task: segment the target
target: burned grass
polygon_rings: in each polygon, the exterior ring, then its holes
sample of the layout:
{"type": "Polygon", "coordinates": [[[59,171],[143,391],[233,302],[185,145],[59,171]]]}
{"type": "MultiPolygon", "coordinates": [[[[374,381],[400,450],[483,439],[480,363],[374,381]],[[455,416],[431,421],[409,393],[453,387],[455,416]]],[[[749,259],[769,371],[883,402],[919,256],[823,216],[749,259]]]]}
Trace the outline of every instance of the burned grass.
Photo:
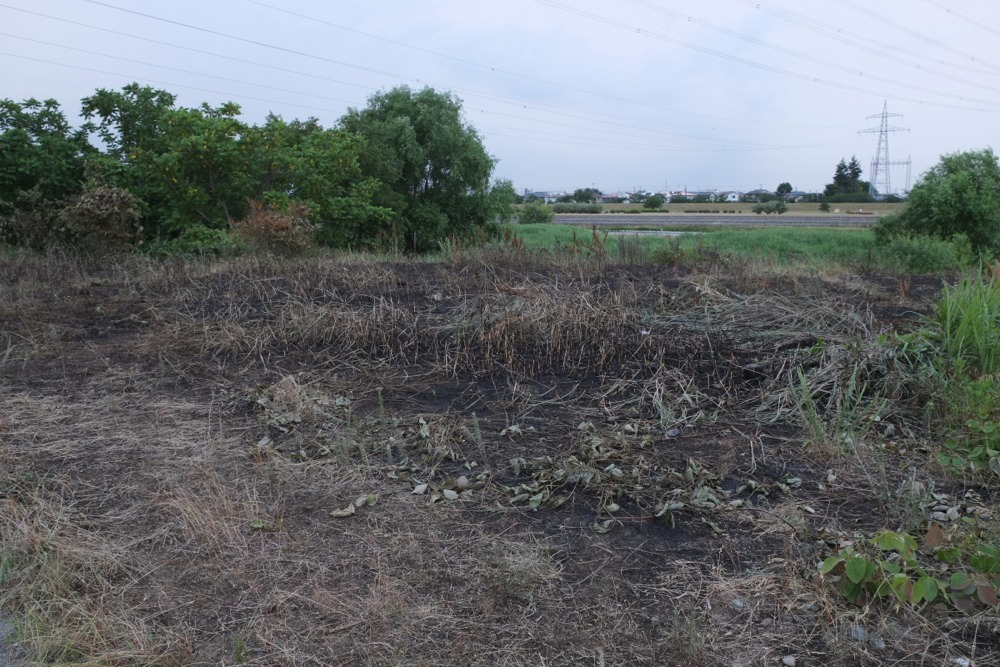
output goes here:
{"type": "Polygon", "coordinates": [[[911,289],[902,310],[896,285],[798,278],[791,283],[739,274],[686,274],[670,268],[406,263],[246,258],[163,262],[133,258],[109,265],[66,258],[17,258],[3,265],[0,545],[3,611],[17,624],[22,649],[36,661],[160,665],[186,664],[753,665],[795,656],[799,664],[942,664],[959,657],[987,666],[997,646],[997,614],[988,608],[966,614],[883,604],[849,605],[815,574],[833,545],[882,528],[920,530],[943,501],[985,517],[995,508],[988,489],[971,489],[937,473],[919,449],[920,421],[898,406],[903,369],[879,355],[878,334],[910,325],[927,304],[911,289]]]}

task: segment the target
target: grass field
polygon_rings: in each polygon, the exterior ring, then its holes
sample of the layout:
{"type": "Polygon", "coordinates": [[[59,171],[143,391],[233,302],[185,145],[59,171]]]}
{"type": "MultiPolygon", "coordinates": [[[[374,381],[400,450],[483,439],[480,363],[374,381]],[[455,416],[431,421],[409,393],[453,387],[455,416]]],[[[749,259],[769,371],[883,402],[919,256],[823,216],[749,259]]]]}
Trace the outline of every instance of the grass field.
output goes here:
{"type": "MultiPolygon", "coordinates": [[[[681,204],[666,204],[657,212],[680,213],[687,211],[708,213],[722,211],[734,211],[739,214],[753,214],[754,203],[683,203],[681,204]]],[[[837,204],[831,204],[831,214],[836,210],[842,213],[855,212],[861,210],[879,215],[885,215],[901,209],[905,204],[891,203],[878,203],[874,202],[858,204],[851,203],[837,204]]],[[[803,215],[829,215],[819,209],[819,204],[813,203],[790,203],[788,207],[788,214],[803,215]]],[[[653,213],[639,204],[607,204],[603,206],[603,212],[626,211],[632,211],[646,213],[653,213]]]]}
{"type": "Polygon", "coordinates": [[[866,232],[811,230],[776,236],[722,230],[660,257],[584,237],[556,246],[542,236],[571,230],[538,227],[482,248],[447,247],[436,260],[333,254],[299,258],[256,256],[172,258],[7,254],[0,263],[0,611],[16,630],[0,647],[26,664],[135,665],[434,665],[637,666],[827,665],[831,666],[994,665],[1000,650],[998,514],[995,428],[997,283],[971,278],[940,295],[953,276],[851,271],[849,259],[832,271],[779,258],[827,254],[869,242],[866,232]]]}
{"type": "MultiPolygon", "coordinates": [[[[883,248],[877,245],[872,231],[860,228],[716,227],[664,226],[662,230],[682,232],[677,237],[637,236],[616,236],[613,231],[602,227],[597,233],[597,240],[611,253],[636,255],[668,262],[679,253],[691,255],[712,253],[735,259],[773,266],[830,271],[878,270],[896,272],[956,271],[971,262],[969,250],[955,244],[929,240],[912,241],[899,238],[883,248]]],[[[593,246],[595,239],[593,228],[553,224],[543,225],[509,225],[506,230],[515,234],[530,249],[573,248],[593,246]]]]}

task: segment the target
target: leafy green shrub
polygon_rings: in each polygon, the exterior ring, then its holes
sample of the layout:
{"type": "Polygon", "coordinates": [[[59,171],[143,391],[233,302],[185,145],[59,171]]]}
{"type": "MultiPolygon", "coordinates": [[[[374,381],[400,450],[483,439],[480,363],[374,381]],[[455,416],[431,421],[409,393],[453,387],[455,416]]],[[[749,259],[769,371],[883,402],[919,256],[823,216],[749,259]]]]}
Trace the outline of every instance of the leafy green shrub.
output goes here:
{"type": "Polygon", "coordinates": [[[831,209],[830,203],[826,201],[822,201],[819,206],[819,210],[823,212],[829,212],[831,209]]]}
{"type": "Polygon", "coordinates": [[[788,210],[787,204],[779,200],[774,200],[767,202],[754,205],[752,211],[757,214],[782,214],[788,210]]]}
{"type": "Polygon", "coordinates": [[[996,608],[998,601],[998,575],[1000,571],[1000,548],[976,538],[963,539],[956,545],[951,544],[942,528],[932,522],[923,538],[923,546],[918,546],[917,539],[908,533],[883,530],[855,545],[845,547],[823,561],[819,569],[823,580],[832,584],[850,602],[861,605],[875,599],[890,598],[916,606],[941,600],[950,602],[958,609],[971,612],[980,604],[996,608]]]}
{"type": "Polygon", "coordinates": [[[951,271],[966,266],[971,259],[971,249],[961,238],[951,242],[943,241],[929,237],[912,237],[897,236],[882,243],[877,260],[878,266],[908,273],[931,273],[951,271]]]}
{"type": "Polygon", "coordinates": [[[905,207],[900,211],[882,222],[878,238],[883,241],[897,235],[928,235],[947,240],[959,234],[965,235],[976,252],[991,256],[1000,256],[1000,163],[991,149],[943,155],[938,164],[928,171],[912,189],[905,207]]]}
{"type": "Polygon", "coordinates": [[[551,206],[553,213],[558,213],[562,214],[566,213],[579,214],[600,214],[604,208],[599,204],[569,203],[557,203],[551,206]]]}
{"type": "Polygon", "coordinates": [[[534,201],[527,204],[523,205],[518,214],[518,222],[521,224],[539,224],[550,223],[553,218],[554,212],[552,208],[540,202],[534,201]]]}
{"type": "Polygon", "coordinates": [[[217,254],[235,249],[235,244],[227,231],[218,229],[211,229],[201,225],[191,225],[179,237],[158,243],[154,248],[157,252],[165,254],[217,254]]]}

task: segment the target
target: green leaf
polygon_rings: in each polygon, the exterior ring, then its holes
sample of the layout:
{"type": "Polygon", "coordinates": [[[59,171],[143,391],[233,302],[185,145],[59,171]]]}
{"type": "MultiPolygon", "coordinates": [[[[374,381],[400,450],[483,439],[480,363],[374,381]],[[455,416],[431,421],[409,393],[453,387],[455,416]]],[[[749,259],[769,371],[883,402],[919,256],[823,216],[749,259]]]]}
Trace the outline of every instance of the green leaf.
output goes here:
{"type": "Polygon", "coordinates": [[[844,558],[839,556],[831,556],[824,560],[820,568],[820,572],[823,574],[827,574],[837,567],[840,563],[844,562],[844,558]]]}
{"type": "Polygon", "coordinates": [[[868,578],[869,568],[872,564],[863,557],[853,556],[846,560],[845,568],[848,579],[855,584],[859,584],[868,578]]]}
{"type": "Polygon", "coordinates": [[[918,579],[913,588],[913,603],[917,604],[922,600],[929,602],[933,602],[937,597],[939,590],[938,582],[933,578],[927,576],[923,576],[918,579]]]}

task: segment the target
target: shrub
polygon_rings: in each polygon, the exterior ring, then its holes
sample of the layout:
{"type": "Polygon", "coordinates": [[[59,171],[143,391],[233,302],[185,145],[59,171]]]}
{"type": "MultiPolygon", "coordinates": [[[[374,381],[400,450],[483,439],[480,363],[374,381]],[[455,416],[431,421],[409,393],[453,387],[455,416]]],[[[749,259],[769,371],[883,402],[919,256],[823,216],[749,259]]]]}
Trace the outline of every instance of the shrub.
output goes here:
{"type": "Polygon", "coordinates": [[[779,200],[774,200],[767,202],[754,205],[752,211],[758,215],[762,213],[769,214],[782,214],[788,210],[787,204],[779,200]]]}
{"type": "Polygon", "coordinates": [[[250,200],[250,212],[246,217],[231,224],[231,231],[236,238],[252,250],[280,254],[301,254],[314,246],[317,226],[308,222],[309,211],[304,205],[293,203],[282,209],[250,200]]]}
{"type": "Polygon", "coordinates": [[[15,203],[0,202],[0,242],[35,250],[41,250],[51,245],[61,237],[61,231],[58,215],[63,203],[45,198],[40,188],[34,187],[29,190],[19,192],[15,203]]]}
{"type": "Polygon", "coordinates": [[[139,223],[142,215],[139,198],[124,189],[101,184],[96,185],[90,184],[82,193],[71,198],[66,206],[59,211],[58,220],[63,226],[64,234],[71,244],[90,249],[122,249],[141,242],[142,227],[139,223]]]}
{"type": "Polygon", "coordinates": [[[552,221],[554,213],[551,207],[537,201],[533,201],[523,206],[518,213],[518,222],[521,224],[536,224],[549,223],[552,221]]]}
{"type": "Polygon", "coordinates": [[[179,237],[158,243],[155,247],[156,251],[165,254],[217,254],[234,249],[234,243],[228,232],[224,230],[208,228],[202,225],[191,225],[179,237]]]}
{"type": "Polygon", "coordinates": [[[829,212],[831,209],[830,203],[825,201],[821,203],[820,202],[819,209],[820,211],[825,212],[829,212]]]}

